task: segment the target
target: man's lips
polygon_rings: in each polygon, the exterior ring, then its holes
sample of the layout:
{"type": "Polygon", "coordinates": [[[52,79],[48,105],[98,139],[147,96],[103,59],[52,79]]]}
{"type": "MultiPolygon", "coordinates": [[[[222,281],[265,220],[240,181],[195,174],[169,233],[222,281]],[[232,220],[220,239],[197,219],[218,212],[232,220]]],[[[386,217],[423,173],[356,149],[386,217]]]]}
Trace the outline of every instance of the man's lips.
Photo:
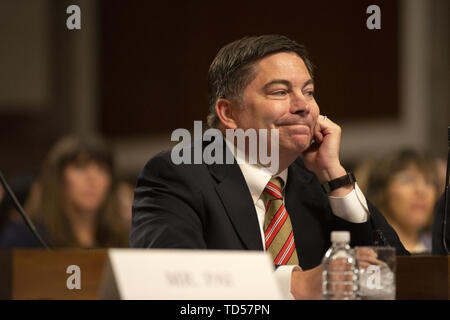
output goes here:
{"type": "Polygon", "coordinates": [[[311,130],[311,126],[309,124],[305,123],[284,123],[279,125],[280,127],[283,126],[299,128],[306,128],[308,131],[309,133],[311,130]]]}
{"type": "Polygon", "coordinates": [[[280,126],[293,126],[300,125],[304,126],[311,127],[309,123],[303,122],[284,122],[277,124],[280,126]]]}

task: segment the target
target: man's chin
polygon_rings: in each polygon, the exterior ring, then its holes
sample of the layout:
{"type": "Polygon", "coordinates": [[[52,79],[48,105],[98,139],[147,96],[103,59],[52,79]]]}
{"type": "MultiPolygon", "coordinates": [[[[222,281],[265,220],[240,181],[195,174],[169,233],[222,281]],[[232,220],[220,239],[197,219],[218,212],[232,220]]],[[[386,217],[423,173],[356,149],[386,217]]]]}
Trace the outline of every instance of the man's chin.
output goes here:
{"type": "Polygon", "coordinates": [[[311,139],[310,135],[296,135],[292,140],[295,150],[297,150],[301,153],[308,149],[311,144],[311,139]]]}
{"type": "Polygon", "coordinates": [[[289,142],[289,143],[284,145],[280,145],[280,151],[283,150],[287,153],[294,155],[300,156],[302,153],[308,149],[311,143],[310,139],[303,139],[297,139],[290,141],[289,142]]]}

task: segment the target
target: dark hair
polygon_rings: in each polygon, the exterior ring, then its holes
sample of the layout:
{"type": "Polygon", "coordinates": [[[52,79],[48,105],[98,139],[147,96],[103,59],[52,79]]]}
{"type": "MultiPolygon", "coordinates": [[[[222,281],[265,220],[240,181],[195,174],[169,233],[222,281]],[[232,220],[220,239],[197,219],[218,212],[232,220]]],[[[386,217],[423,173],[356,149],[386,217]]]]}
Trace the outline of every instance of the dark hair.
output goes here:
{"type": "Polygon", "coordinates": [[[222,98],[235,99],[240,97],[244,89],[253,79],[255,75],[253,68],[254,64],[261,59],[269,55],[281,52],[292,52],[298,55],[304,62],[312,78],[313,75],[313,65],[309,59],[305,47],[290,39],[284,36],[278,35],[262,35],[264,36],[246,37],[228,44],[222,47],[211,64],[208,73],[208,92],[209,114],[207,118],[207,122],[210,127],[217,127],[219,121],[215,107],[217,100],[222,98]]]}
{"type": "Polygon", "coordinates": [[[37,208],[36,217],[41,219],[46,229],[51,245],[57,247],[76,247],[80,246],[72,230],[69,219],[64,211],[62,189],[63,172],[68,165],[75,164],[84,164],[94,161],[106,167],[110,173],[112,183],[106,198],[96,214],[95,227],[95,247],[122,247],[127,246],[128,242],[126,230],[122,227],[123,223],[119,214],[116,193],[112,149],[103,141],[99,138],[93,137],[67,136],[58,141],[49,154],[44,164],[39,181],[42,187],[42,193],[40,202],[37,208]]]}
{"type": "Polygon", "coordinates": [[[91,161],[94,161],[106,166],[112,176],[114,172],[114,165],[111,147],[104,142],[101,138],[92,136],[67,136],[60,139],[51,150],[44,164],[44,171],[50,169],[45,167],[51,167],[52,170],[56,169],[59,176],[65,167],[69,164],[79,163],[80,164],[91,161]]]}

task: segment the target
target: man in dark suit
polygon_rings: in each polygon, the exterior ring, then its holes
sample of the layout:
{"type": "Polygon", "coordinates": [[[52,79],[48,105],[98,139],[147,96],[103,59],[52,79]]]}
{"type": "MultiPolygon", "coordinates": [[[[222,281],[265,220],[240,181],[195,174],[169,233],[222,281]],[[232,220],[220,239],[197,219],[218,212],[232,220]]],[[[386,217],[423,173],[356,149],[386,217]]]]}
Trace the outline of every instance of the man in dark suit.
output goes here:
{"type": "MultiPolygon", "coordinates": [[[[351,234],[351,245],[393,245],[397,250],[397,254],[408,254],[396,234],[379,212],[366,201],[353,178],[339,163],[341,128],[326,117],[319,115],[319,109],[314,97],[312,65],[303,46],[285,37],[276,35],[245,38],[229,44],[219,51],[209,70],[209,89],[210,111],[207,123],[225,136],[229,130],[247,130],[258,129],[277,130],[277,169],[271,173],[257,156],[257,164],[251,164],[236,153],[236,141],[227,137],[224,144],[225,153],[231,152],[236,160],[231,164],[174,164],[172,152],[162,152],[149,161],[140,174],[136,187],[130,240],[133,247],[259,250],[267,250],[273,257],[279,279],[294,298],[319,298],[321,293],[321,260],[330,243],[330,232],[334,230],[349,230],[351,234]]],[[[194,147],[182,150],[191,154],[195,153],[194,147]]],[[[272,151],[273,141],[269,139],[266,146],[272,151]]],[[[244,146],[246,157],[251,149],[248,144],[244,146]]]]}

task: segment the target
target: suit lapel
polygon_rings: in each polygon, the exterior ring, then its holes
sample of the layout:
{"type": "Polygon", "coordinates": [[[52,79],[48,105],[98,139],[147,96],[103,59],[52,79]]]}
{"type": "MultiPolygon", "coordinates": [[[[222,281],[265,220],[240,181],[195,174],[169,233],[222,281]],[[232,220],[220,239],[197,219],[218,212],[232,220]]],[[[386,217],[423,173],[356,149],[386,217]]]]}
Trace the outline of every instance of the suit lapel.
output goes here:
{"type": "Polygon", "coordinates": [[[261,235],[255,207],[244,177],[237,163],[231,164],[213,164],[208,166],[211,174],[218,182],[216,187],[216,191],[222,201],[224,207],[239,237],[247,249],[252,250],[263,250],[261,235]]]}
{"type": "Polygon", "coordinates": [[[299,159],[289,167],[285,196],[285,201],[287,210],[291,219],[297,251],[299,259],[299,263],[303,269],[308,269],[319,264],[323,255],[325,233],[324,226],[323,207],[326,200],[322,195],[313,182],[314,175],[305,168],[301,160],[299,159]]]}
{"type": "Polygon", "coordinates": [[[315,195],[311,193],[308,187],[312,179],[312,174],[300,167],[295,162],[288,168],[288,176],[285,194],[285,203],[292,223],[297,250],[301,252],[303,235],[307,228],[307,226],[304,220],[305,212],[308,206],[307,203],[311,201],[311,197],[315,197],[315,195]]]}

